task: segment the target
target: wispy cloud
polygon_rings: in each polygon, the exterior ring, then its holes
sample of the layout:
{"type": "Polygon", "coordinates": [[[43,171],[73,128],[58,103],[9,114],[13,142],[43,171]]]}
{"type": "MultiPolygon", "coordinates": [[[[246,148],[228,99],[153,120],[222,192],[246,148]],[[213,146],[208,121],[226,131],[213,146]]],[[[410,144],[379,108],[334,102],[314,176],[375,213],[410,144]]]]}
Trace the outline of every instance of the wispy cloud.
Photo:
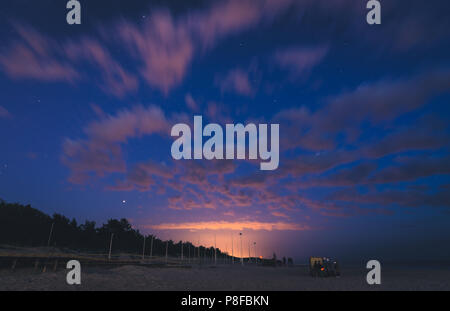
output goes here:
{"type": "Polygon", "coordinates": [[[438,69],[419,73],[414,76],[394,79],[390,78],[384,78],[377,81],[364,83],[352,90],[330,97],[326,100],[327,104],[313,112],[306,107],[291,108],[279,112],[274,118],[277,122],[283,122],[290,133],[289,140],[281,145],[290,148],[300,147],[314,151],[333,150],[336,146],[336,138],[341,135],[346,138],[346,143],[354,143],[358,138],[361,131],[361,123],[368,122],[373,128],[382,127],[391,124],[397,118],[428,104],[430,99],[440,94],[448,93],[450,89],[450,70],[438,69]]]}
{"type": "Polygon", "coordinates": [[[4,72],[12,78],[17,79],[26,78],[44,81],[58,81],[73,82],[79,79],[80,75],[77,69],[68,61],[60,58],[63,47],[55,41],[41,34],[30,27],[15,23],[14,28],[19,36],[19,38],[10,44],[7,49],[0,53],[0,65],[4,72]]]}
{"type": "Polygon", "coordinates": [[[74,83],[84,79],[91,79],[92,74],[86,72],[87,68],[82,66],[87,64],[91,66],[91,70],[99,72],[101,87],[105,92],[122,98],[126,93],[136,90],[138,85],[137,78],[125,70],[111,55],[106,47],[96,39],[87,37],[77,40],[67,40],[61,43],[35,30],[31,27],[15,22],[14,28],[18,35],[17,39],[8,46],[0,55],[0,66],[6,74],[15,79],[33,79],[43,82],[65,82],[74,83]]]}
{"type": "Polygon", "coordinates": [[[126,166],[123,155],[121,143],[126,143],[128,139],[158,133],[168,136],[169,130],[169,124],[164,114],[160,108],[153,106],[146,107],[136,106],[131,109],[125,109],[119,112],[115,115],[105,115],[98,120],[90,123],[84,128],[87,138],[73,139],[67,138],[63,144],[63,149],[62,162],[71,169],[71,173],[70,182],[79,183],[86,181],[90,175],[103,176],[106,174],[116,172],[124,172],[126,166]]]}
{"type": "Polygon", "coordinates": [[[70,60],[76,63],[83,62],[87,62],[95,66],[97,70],[100,74],[102,83],[101,87],[106,93],[110,93],[118,97],[124,97],[127,93],[136,91],[138,87],[138,79],[126,70],[113,58],[109,52],[99,41],[88,38],[84,38],[77,42],[70,42],[65,45],[65,51],[70,60]]]}
{"type": "MultiPolygon", "coordinates": [[[[174,17],[168,10],[153,10],[142,25],[138,25],[133,21],[125,20],[114,23],[94,33],[75,40],[69,40],[61,43],[27,26],[16,23],[15,28],[19,36],[17,40],[8,44],[6,50],[0,54],[0,67],[11,77],[17,79],[22,78],[35,79],[41,81],[61,81],[73,83],[91,76],[83,71],[81,65],[89,63],[101,78],[101,87],[106,93],[122,97],[138,88],[138,75],[151,87],[158,89],[166,95],[184,79],[194,58],[210,49],[220,40],[228,36],[236,34],[263,23],[271,22],[273,18],[285,10],[292,4],[292,0],[277,1],[271,0],[255,1],[239,0],[228,0],[215,3],[206,8],[194,10],[174,17]],[[112,55],[117,49],[118,45],[130,62],[126,69],[112,55]]],[[[249,92],[244,85],[240,84],[240,91],[249,92]]]]}
{"type": "Polygon", "coordinates": [[[289,218],[289,216],[284,213],[276,211],[275,211],[270,214],[276,217],[289,218]]]}
{"type": "MultiPolygon", "coordinates": [[[[275,1],[271,0],[257,1],[243,1],[229,0],[217,2],[205,9],[200,9],[175,17],[166,10],[154,11],[143,26],[138,26],[132,22],[126,21],[119,24],[116,28],[125,48],[140,64],[140,74],[151,87],[155,87],[167,95],[170,90],[181,83],[187,73],[194,57],[210,49],[220,40],[228,36],[240,33],[263,22],[267,22],[287,8],[293,1],[275,1]]],[[[249,93],[249,87],[242,79],[237,85],[239,91],[249,93]]]]}

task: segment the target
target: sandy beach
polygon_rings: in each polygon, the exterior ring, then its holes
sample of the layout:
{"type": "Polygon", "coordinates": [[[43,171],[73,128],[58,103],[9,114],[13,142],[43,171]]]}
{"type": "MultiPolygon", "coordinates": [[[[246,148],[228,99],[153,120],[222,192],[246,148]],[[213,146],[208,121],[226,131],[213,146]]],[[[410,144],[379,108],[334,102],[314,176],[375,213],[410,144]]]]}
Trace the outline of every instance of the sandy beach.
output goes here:
{"type": "Polygon", "coordinates": [[[152,268],[140,266],[123,266],[111,268],[93,267],[82,269],[82,285],[66,285],[66,270],[61,270],[54,272],[35,272],[31,269],[19,269],[14,272],[7,270],[0,270],[0,290],[67,290],[106,291],[126,290],[149,291],[173,290],[180,291],[222,290],[229,291],[244,291],[248,290],[261,291],[273,291],[345,290],[450,290],[450,268],[405,268],[397,269],[387,267],[382,272],[382,284],[370,286],[366,283],[366,270],[357,268],[343,268],[341,278],[311,278],[306,267],[266,267],[246,266],[242,267],[237,265],[199,266],[193,266],[189,268],[152,268]]]}

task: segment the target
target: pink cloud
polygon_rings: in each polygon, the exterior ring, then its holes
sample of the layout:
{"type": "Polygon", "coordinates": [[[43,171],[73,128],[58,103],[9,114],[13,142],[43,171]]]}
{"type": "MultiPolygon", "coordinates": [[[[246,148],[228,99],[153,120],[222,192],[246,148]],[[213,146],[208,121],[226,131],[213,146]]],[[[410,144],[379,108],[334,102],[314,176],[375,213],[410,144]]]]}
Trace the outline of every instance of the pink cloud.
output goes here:
{"type": "Polygon", "coordinates": [[[217,40],[229,35],[235,34],[256,26],[262,22],[270,22],[273,18],[286,10],[294,1],[290,0],[263,0],[259,1],[245,0],[231,0],[227,1],[221,1],[212,6],[208,10],[201,12],[195,12],[186,17],[186,26],[191,29],[193,33],[198,39],[204,48],[211,47],[217,40]]]}
{"type": "Polygon", "coordinates": [[[117,27],[119,35],[122,40],[126,45],[124,47],[142,64],[140,72],[149,85],[159,88],[163,93],[167,94],[171,88],[180,83],[186,73],[188,66],[193,59],[194,47],[189,30],[181,23],[173,19],[169,12],[165,11],[159,11],[152,14],[143,27],[139,28],[128,22],[124,22],[117,27]]]}
{"type": "Polygon", "coordinates": [[[122,110],[115,115],[106,115],[97,121],[94,121],[87,125],[84,130],[88,138],[78,140],[66,139],[63,144],[63,151],[62,162],[71,169],[72,174],[69,181],[76,183],[81,183],[88,179],[91,173],[97,176],[103,176],[108,173],[119,172],[124,173],[126,167],[122,151],[122,143],[126,143],[128,139],[156,133],[168,135],[169,131],[169,124],[161,110],[153,105],[146,108],[141,106],[137,106],[131,109],[122,110]]]}
{"type": "Polygon", "coordinates": [[[172,178],[175,173],[173,167],[168,167],[164,164],[160,163],[156,163],[152,161],[150,161],[143,163],[139,163],[133,167],[127,172],[125,180],[119,181],[115,184],[117,185],[107,187],[108,190],[123,191],[139,190],[140,191],[149,191],[151,187],[157,185],[157,181],[155,180],[162,179],[161,182],[167,187],[172,187],[167,185],[169,184],[168,180],[172,178]]]}
{"type": "Polygon", "coordinates": [[[426,115],[414,121],[413,126],[409,125],[400,127],[397,126],[394,131],[390,131],[382,138],[374,142],[367,142],[367,145],[362,147],[361,153],[366,157],[373,158],[378,158],[390,154],[400,153],[402,152],[414,150],[429,150],[438,149],[445,146],[448,146],[450,142],[450,136],[447,132],[448,125],[447,122],[436,115],[426,115]]]}
{"type": "Polygon", "coordinates": [[[447,92],[450,88],[450,71],[437,70],[422,73],[411,78],[403,79],[384,79],[371,83],[362,84],[353,91],[343,93],[330,99],[330,103],[325,110],[316,115],[321,126],[321,130],[333,131],[334,132],[346,127],[349,123],[353,127],[358,126],[366,117],[375,124],[390,121],[403,114],[414,110],[428,103],[429,99],[436,94],[447,92]]]}
{"type": "MultiPolygon", "coordinates": [[[[388,207],[399,206],[407,208],[428,207],[441,208],[450,209],[450,191],[442,190],[432,193],[415,189],[404,189],[400,190],[392,189],[381,191],[370,190],[370,192],[362,194],[357,191],[353,188],[345,188],[330,195],[328,199],[336,201],[350,202],[361,205],[378,205],[384,207],[379,209],[379,213],[388,213],[392,214],[392,211],[385,209],[388,207]]],[[[361,210],[366,210],[366,208],[362,206],[361,210]]]]}
{"type": "Polygon", "coordinates": [[[270,214],[276,217],[289,218],[289,216],[284,213],[275,211],[270,214]]]}
{"type": "Polygon", "coordinates": [[[199,106],[196,101],[195,101],[191,95],[192,94],[186,94],[185,97],[185,101],[186,105],[190,110],[194,112],[198,112],[199,110],[199,106]]]}
{"type": "Polygon", "coordinates": [[[62,162],[71,169],[71,174],[68,180],[72,183],[79,184],[86,182],[90,178],[91,174],[102,177],[106,174],[117,172],[125,173],[126,165],[122,156],[122,151],[119,145],[111,144],[106,144],[98,141],[80,140],[76,140],[66,139],[63,144],[63,149],[62,162]]]}
{"type": "Polygon", "coordinates": [[[0,118],[11,118],[11,115],[7,109],[1,106],[0,107],[0,118]]]}
{"type": "Polygon", "coordinates": [[[14,79],[25,78],[35,79],[45,81],[58,81],[73,82],[80,78],[80,74],[70,62],[63,60],[58,60],[59,51],[63,50],[62,46],[56,42],[42,35],[38,32],[29,27],[18,24],[14,24],[14,28],[19,36],[19,40],[14,41],[5,51],[0,54],[0,65],[5,73],[14,79]]]}
{"type": "Polygon", "coordinates": [[[249,80],[249,76],[248,72],[246,72],[240,69],[234,69],[229,72],[225,77],[216,77],[216,83],[220,88],[222,92],[234,92],[241,95],[250,96],[254,94],[254,91],[249,80]]]}
{"type": "Polygon", "coordinates": [[[328,47],[322,46],[318,47],[307,48],[303,47],[293,47],[286,49],[280,50],[275,53],[274,58],[275,62],[281,67],[288,70],[296,77],[307,75],[310,71],[322,61],[326,55],[328,51],[328,47]]]}
{"type": "Polygon", "coordinates": [[[90,137],[95,140],[109,142],[124,142],[128,139],[134,137],[138,137],[155,133],[161,133],[168,135],[170,127],[170,123],[166,118],[163,111],[159,108],[155,106],[144,107],[142,106],[136,106],[130,109],[125,109],[120,111],[115,115],[109,115],[97,121],[88,124],[84,131],[90,137]]]}
{"type": "MultiPolygon", "coordinates": [[[[228,0],[215,3],[206,9],[201,9],[175,17],[167,11],[162,10],[153,12],[143,26],[136,26],[131,22],[123,22],[116,27],[121,39],[125,44],[124,46],[141,65],[140,73],[149,85],[161,90],[164,94],[168,94],[171,89],[180,84],[187,72],[196,52],[200,50],[205,51],[212,48],[218,40],[230,35],[236,34],[256,26],[260,23],[269,21],[275,16],[286,10],[292,2],[291,0],[278,1],[270,0],[256,1],[238,0],[228,0]]],[[[249,93],[249,85],[245,85],[245,80],[243,76],[235,76],[239,83],[235,85],[240,92],[249,93]]]]}
{"type": "Polygon", "coordinates": [[[59,81],[73,83],[83,78],[88,79],[88,74],[81,71],[80,64],[88,63],[95,67],[100,74],[100,86],[107,93],[120,97],[137,89],[138,81],[133,75],[129,73],[113,58],[105,47],[97,39],[87,38],[60,43],[27,26],[16,23],[14,27],[18,35],[18,39],[11,43],[0,56],[0,66],[9,76],[15,79],[34,79],[46,82],[51,81],[59,81]]]}
{"type": "Polygon", "coordinates": [[[415,110],[426,105],[433,96],[447,92],[450,88],[450,70],[433,70],[418,74],[410,78],[400,79],[391,79],[387,78],[372,82],[363,84],[352,90],[328,98],[324,107],[312,113],[305,107],[292,108],[279,112],[273,119],[283,123],[289,134],[289,140],[281,144],[282,148],[290,149],[299,147],[315,151],[334,150],[336,138],[339,134],[344,134],[347,143],[353,143],[359,136],[361,122],[370,122],[370,126],[385,126],[401,115],[415,110]]]}
{"type": "MultiPolygon", "coordinates": [[[[101,78],[100,85],[105,92],[120,97],[136,90],[138,86],[138,80],[135,73],[129,72],[114,59],[105,43],[121,47],[137,64],[135,70],[150,86],[160,90],[167,95],[171,89],[180,84],[188,71],[196,52],[211,49],[217,41],[227,36],[244,31],[263,22],[269,22],[289,6],[293,0],[277,1],[272,0],[250,1],[225,0],[213,4],[207,8],[189,12],[175,17],[168,10],[154,10],[144,24],[138,27],[135,22],[125,21],[112,25],[99,31],[101,37],[106,41],[102,42],[94,34],[80,39],[59,43],[30,28],[19,24],[15,25],[19,38],[10,44],[0,56],[0,67],[12,78],[28,78],[43,81],[55,81],[74,82],[91,76],[80,71],[80,64],[87,63],[97,70],[101,78]]],[[[242,82],[237,85],[240,91],[247,93],[249,88],[242,82]]]]}
{"type": "Polygon", "coordinates": [[[113,59],[108,51],[97,41],[87,38],[85,38],[77,42],[71,42],[65,45],[66,55],[72,60],[76,62],[82,60],[90,62],[97,67],[102,77],[102,87],[104,91],[112,94],[118,97],[122,97],[127,93],[135,91],[138,86],[138,79],[126,71],[118,62],[113,59]]]}
{"type": "Polygon", "coordinates": [[[386,167],[370,179],[371,181],[379,183],[384,183],[404,181],[413,181],[419,178],[427,177],[435,175],[450,175],[450,157],[415,156],[413,157],[399,156],[394,159],[394,165],[386,167]]]}
{"type": "Polygon", "coordinates": [[[300,155],[294,158],[288,159],[285,160],[283,166],[280,167],[280,174],[283,174],[295,176],[302,176],[306,174],[315,173],[319,173],[324,172],[330,169],[339,165],[352,162],[357,159],[357,155],[353,152],[347,151],[331,151],[322,153],[308,154],[300,155]]]}

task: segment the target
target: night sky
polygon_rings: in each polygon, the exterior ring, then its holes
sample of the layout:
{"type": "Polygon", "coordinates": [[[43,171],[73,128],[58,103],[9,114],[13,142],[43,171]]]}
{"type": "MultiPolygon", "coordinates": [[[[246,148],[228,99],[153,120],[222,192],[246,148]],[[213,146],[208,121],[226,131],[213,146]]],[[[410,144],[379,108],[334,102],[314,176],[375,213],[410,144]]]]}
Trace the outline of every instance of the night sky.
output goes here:
{"type": "Polygon", "coordinates": [[[255,242],[258,255],[271,256],[272,252],[297,259],[320,255],[359,260],[365,259],[396,260],[450,259],[450,57],[450,1],[382,1],[382,25],[367,25],[366,1],[261,0],[257,1],[81,1],[82,25],[67,25],[65,1],[3,0],[0,7],[0,199],[28,204],[49,214],[60,213],[83,222],[88,219],[102,223],[111,218],[126,218],[142,232],[155,234],[163,239],[184,240],[211,246],[217,236],[217,246],[230,252],[232,236],[235,255],[240,255],[239,232],[243,232],[244,257],[248,255],[248,244],[255,242]],[[260,171],[259,161],[237,160],[174,160],[171,156],[171,127],[179,122],[192,123],[194,115],[202,115],[205,123],[280,123],[280,162],[277,171],[260,171]]]}

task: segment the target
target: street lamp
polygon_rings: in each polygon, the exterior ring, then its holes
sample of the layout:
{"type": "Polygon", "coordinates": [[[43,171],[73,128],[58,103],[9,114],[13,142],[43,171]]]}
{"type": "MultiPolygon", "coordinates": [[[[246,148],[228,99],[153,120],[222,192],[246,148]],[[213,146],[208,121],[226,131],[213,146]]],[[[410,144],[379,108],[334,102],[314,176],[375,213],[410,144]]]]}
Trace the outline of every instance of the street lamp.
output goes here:
{"type": "Polygon", "coordinates": [[[218,264],[217,263],[217,254],[216,239],[216,235],[214,235],[214,265],[218,264]]]}
{"type": "Polygon", "coordinates": [[[233,235],[231,235],[232,252],[231,261],[232,264],[234,264],[234,248],[233,235]]]}
{"type": "Polygon", "coordinates": [[[241,231],[239,234],[240,238],[240,242],[241,248],[240,246],[241,250],[240,248],[241,263],[242,267],[244,265],[243,260],[243,256],[242,241],[242,234],[241,231]]]}
{"type": "Polygon", "coordinates": [[[145,246],[146,236],[144,235],[143,245],[142,260],[146,259],[145,258],[145,246]]]}
{"type": "Polygon", "coordinates": [[[166,246],[165,261],[167,265],[168,257],[168,239],[166,242],[166,246]]]}
{"type": "Polygon", "coordinates": [[[181,244],[181,262],[183,262],[183,242],[181,241],[180,240],[181,244]]]}
{"type": "Polygon", "coordinates": [[[108,260],[111,260],[111,255],[112,245],[113,241],[114,233],[111,234],[110,244],[108,258],[108,260]]]}
{"type": "Polygon", "coordinates": [[[153,251],[153,241],[154,237],[152,233],[151,245],[150,254],[150,261],[152,259],[153,251]]]}

